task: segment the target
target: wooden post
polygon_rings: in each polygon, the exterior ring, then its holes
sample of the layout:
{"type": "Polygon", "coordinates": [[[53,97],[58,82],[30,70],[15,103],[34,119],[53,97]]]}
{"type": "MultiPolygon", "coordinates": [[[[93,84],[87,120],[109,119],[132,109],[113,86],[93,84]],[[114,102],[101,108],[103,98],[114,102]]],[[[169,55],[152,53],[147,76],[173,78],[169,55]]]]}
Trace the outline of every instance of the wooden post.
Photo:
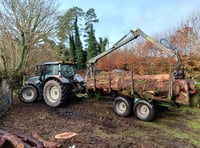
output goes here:
{"type": "Polygon", "coordinates": [[[96,90],[96,68],[94,67],[96,67],[93,63],[92,67],[93,81],[93,85],[94,83],[93,88],[94,93],[96,90]]]}
{"type": "Polygon", "coordinates": [[[111,73],[109,69],[109,93],[111,93],[111,73]]]}
{"type": "Polygon", "coordinates": [[[170,69],[169,76],[170,74],[169,81],[169,87],[168,98],[171,102],[172,99],[173,93],[172,89],[173,87],[173,80],[174,82],[173,78],[172,67],[171,61],[170,64],[170,69]]]}
{"type": "Polygon", "coordinates": [[[133,96],[134,92],[134,86],[133,73],[133,62],[131,65],[131,93],[133,96]]]}

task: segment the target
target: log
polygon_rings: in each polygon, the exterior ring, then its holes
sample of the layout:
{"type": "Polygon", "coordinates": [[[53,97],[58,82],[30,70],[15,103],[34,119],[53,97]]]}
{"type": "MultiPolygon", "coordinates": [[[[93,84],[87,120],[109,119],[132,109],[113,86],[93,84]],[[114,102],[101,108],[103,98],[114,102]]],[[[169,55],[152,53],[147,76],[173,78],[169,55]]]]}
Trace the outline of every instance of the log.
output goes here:
{"type": "Polygon", "coordinates": [[[21,138],[24,142],[29,143],[29,145],[34,146],[36,146],[38,148],[44,148],[44,147],[43,143],[39,141],[39,140],[29,135],[23,134],[22,133],[18,133],[17,135],[16,133],[17,137],[21,138]]]}
{"type": "Polygon", "coordinates": [[[32,132],[32,134],[31,135],[35,138],[39,140],[41,142],[42,142],[45,148],[60,148],[61,146],[61,144],[54,142],[45,140],[39,136],[36,132],[32,132]]]}
{"type": "Polygon", "coordinates": [[[6,141],[6,139],[2,137],[0,137],[0,148],[4,148],[3,147],[6,141]]]}
{"type": "Polygon", "coordinates": [[[24,148],[24,144],[22,140],[16,136],[9,133],[9,132],[2,130],[0,130],[0,138],[4,140],[9,142],[14,148],[24,148]]]}
{"type": "Polygon", "coordinates": [[[8,131],[2,130],[0,128],[0,135],[10,135],[10,133],[6,132],[8,131]]]}
{"type": "Polygon", "coordinates": [[[5,144],[7,147],[18,148],[58,148],[62,145],[55,142],[49,141],[43,139],[36,133],[32,133],[32,136],[21,133],[18,133],[14,135],[9,133],[9,132],[2,130],[0,130],[0,148],[2,147],[3,148],[5,144]],[[8,145],[10,146],[7,146],[8,145]]]}
{"type": "Polygon", "coordinates": [[[24,148],[25,147],[23,141],[21,139],[14,135],[0,135],[0,138],[3,138],[7,141],[15,148],[24,148]]]}

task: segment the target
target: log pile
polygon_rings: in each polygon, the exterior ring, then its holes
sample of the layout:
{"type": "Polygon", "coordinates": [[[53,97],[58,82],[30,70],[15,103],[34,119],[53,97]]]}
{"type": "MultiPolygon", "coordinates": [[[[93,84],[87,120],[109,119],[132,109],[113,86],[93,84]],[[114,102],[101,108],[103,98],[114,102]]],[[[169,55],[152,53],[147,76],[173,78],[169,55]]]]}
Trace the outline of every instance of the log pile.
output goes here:
{"type": "Polygon", "coordinates": [[[51,141],[44,140],[44,139],[40,137],[37,133],[33,133],[30,135],[24,134],[22,133],[12,134],[6,131],[2,130],[0,130],[0,148],[8,147],[11,148],[43,148],[57,148],[61,147],[61,144],[51,141]]]}
{"type": "Polygon", "coordinates": [[[114,72],[102,72],[95,76],[95,84],[94,81],[94,77],[91,77],[87,79],[87,87],[89,90],[94,88],[95,87],[98,89],[105,91],[109,91],[111,89],[117,91],[123,91],[130,92],[132,88],[136,91],[142,93],[146,92],[148,93],[150,92],[158,94],[158,93],[163,92],[167,93],[169,89],[169,74],[151,75],[132,75],[131,72],[125,71],[127,72],[118,72],[120,73],[114,72]]]}
{"type": "MultiPolygon", "coordinates": [[[[168,101],[168,97],[170,82],[169,83],[170,78],[169,74],[146,75],[139,75],[133,74],[132,75],[130,71],[126,71],[122,72],[102,72],[96,75],[95,78],[95,82],[93,76],[87,78],[87,89],[90,90],[94,90],[94,88],[97,90],[102,90],[104,93],[113,90],[119,93],[127,96],[131,95],[131,92],[134,92],[134,95],[139,95],[135,97],[154,99],[162,101],[168,101]]],[[[195,84],[190,83],[189,84],[187,80],[175,80],[177,81],[173,81],[173,85],[172,89],[173,93],[173,98],[175,102],[180,104],[189,105],[189,91],[190,89],[194,90],[191,86],[195,84]]]]}

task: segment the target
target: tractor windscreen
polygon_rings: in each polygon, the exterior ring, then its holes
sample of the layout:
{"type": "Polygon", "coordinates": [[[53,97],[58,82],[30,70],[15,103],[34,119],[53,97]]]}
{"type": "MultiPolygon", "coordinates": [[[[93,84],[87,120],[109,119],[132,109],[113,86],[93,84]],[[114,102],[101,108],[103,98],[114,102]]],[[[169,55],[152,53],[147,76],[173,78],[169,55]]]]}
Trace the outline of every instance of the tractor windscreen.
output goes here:
{"type": "Polygon", "coordinates": [[[62,65],[61,66],[61,74],[65,77],[70,77],[74,75],[75,74],[74,65],[70,65],[64,64],[62,65]]]}

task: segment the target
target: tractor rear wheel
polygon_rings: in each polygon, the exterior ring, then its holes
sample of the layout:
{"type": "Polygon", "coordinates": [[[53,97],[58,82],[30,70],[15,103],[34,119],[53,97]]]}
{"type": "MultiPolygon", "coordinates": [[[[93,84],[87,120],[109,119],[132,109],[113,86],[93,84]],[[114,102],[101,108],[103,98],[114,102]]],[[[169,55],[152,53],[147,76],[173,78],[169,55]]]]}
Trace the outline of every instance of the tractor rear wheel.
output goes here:
{"type": "Polygon", "coordinates": [[[37,99],[38,95],[37,90],[34,86],[30,85],[26,85],[21,88],[19,94],[20,92],[19,96],[21,96],[19,98],[22,102],[29,103],[33,102],[37,99]]]}
{"type": "Polygon", "coordinates": [[[55,107],[63,105],[67,102],[67,98],[68,100],[70,96],[70,87],[68,85],[64,84],[63,84],[60,82],[56,80],[50,80],[45,84],[43,93],[44,99],[47,105],[52,106],[50,107],[55,107]]]}

